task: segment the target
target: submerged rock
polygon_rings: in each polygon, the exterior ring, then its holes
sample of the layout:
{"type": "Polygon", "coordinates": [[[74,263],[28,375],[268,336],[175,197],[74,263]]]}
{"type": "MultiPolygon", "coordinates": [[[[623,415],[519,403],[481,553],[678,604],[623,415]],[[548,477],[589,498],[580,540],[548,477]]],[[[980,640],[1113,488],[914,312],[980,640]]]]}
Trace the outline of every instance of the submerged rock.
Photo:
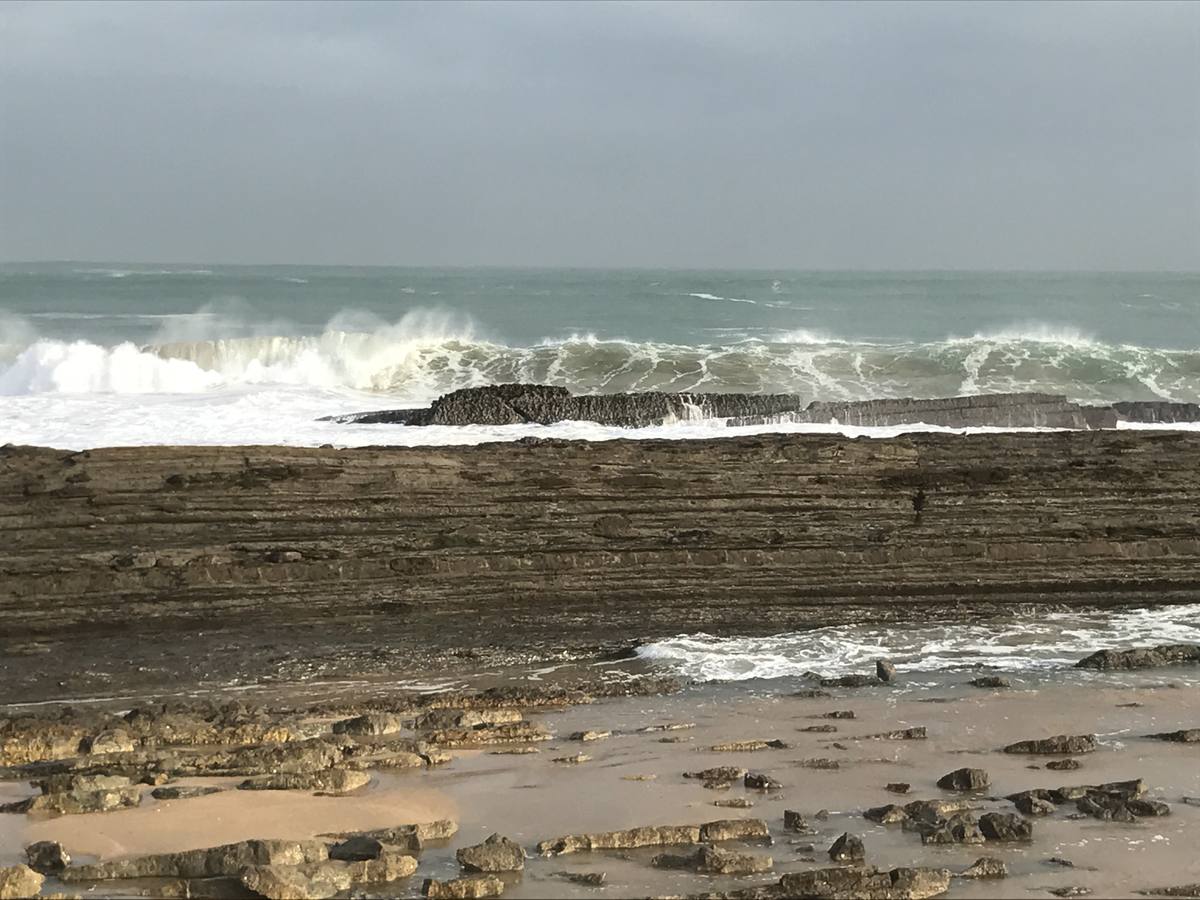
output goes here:
{"type": "Polygon", "coordinates": [[[536,847],[540,855],[550,856],[583,851],[633,849],[644,847],[673,846],[733,840],[761,840],[770,837],[766,822],[758,819],[716,820],[700,825],[666,826],[651,826],[601,833],[570,835],[540,842],[536,847]]]}
{"type": "Polygon", "coordinates": [[[446,881],[427,879],[422,886],[422,894],[431,900],[485,900],[502,896],[505,883],[495,876],[486,876],[464,877],[446,881]]]}
{"type": "Polygon", "coordinates": [[[83,881],[144,878],[207,878],[223,876],[238,876],[251,866],[294,866],[325,861],[328,857],[327,844],[319,841],[249,840],[209,848],[115,860],[91,865],[69,867],[58,876],[65,881],[83,881]]]}
{"type": "Polygon", "coordinates": [[[923,845],[971,845],[982,844],[986,841],[978,821],[970,814],[964,812],[954,814],[945,819],[931,821],[914,820],[913,825],[920,832],[923,845]]]}
{"type": "Polygon", "coordinates": [[[525,853],[520,845],[499,834],[493,834],[480,844],[459,849],[456,855],[457,860],[465,871],[488,873],[522,871],[525,865],[525,853]]]}
{"type": "Polygon", "coordinates": [[[999,689],[1011,687],[1011,681],[1003,676],[993,675],[976,677],[968,683],[972,686],[980,688],[999,689]]]}
{"type": "Polygon", "coordinates": [[[151,796],[156,799],[164,801],[190,799],[211,795],[222,791],[224,789],[213,786],[160,786],[151,791],[151,796]]]}
{"type": "Polygon", "coordinates": [[[353,838],[363,838],[372,839],[383,845],[412,853],[421,852],[427,843],[448,840],[457,833],[457,824],[450,820],[438,820],[430,822],[402,825],[359,832],[323,834],[322,837],[346,841],[353,838]]]}
{"type": "Polygon", "coordinates": [[[809,900],[923,900],[945,893],[950,887],[951,872],[946,869],[922,868],[898,868],[883,872],[873,868],[851,866],[827,868],[787,874],[781,878],[780,885],[785,897],[809,900]]]}
{"type": "Polygon", "coordinates": [[[897,677],[897,671],[896,666],[889,660],[881,659],[876,661],[876,676],[879,681],[887,683],[894,682],[897,677]]]}
{"type": "Polygon", "coordinates": [[[1184,743],[1196,743],[1200,742],[1200,728],[1194,728],[1190,729],[1183,729],[1171,732],[1153,734],[1147,735],[1148,738],[1153,739],[1171,742],[1184,743]]]}
{"type": "Polygon", "coordinates": [[[659,868],[684,869],[702,874],[719,875],[744,875],[768,872],[773,868],[773,862],[770,856],[739,853],[705,845],[699,848],[692,854],[685,856],[663,854],[654,858],[652,864],[659,868]]]}
{"type": "Polygon", "coordinates": [[[1076,770],[1080,769],[1082,765],[1079,761],[1071,758],[1050,761],[1045,764],[1045,768],[1049,770],[1061,771],[1076,770]]]}
{"type": "Polygon", "coordinates": [[[237,785],[240,790],[288,790],[317,791],[325,793],[347,793],[358,789],[370,782],[371,777],[367,772],[345,769],[331,769],[314,773],[267,775],[250,778],[237,785]]]}
{"type": "Polygon", "coordinates": [[[861,838],[848,832],[838,837],[830,847],[828,853],[831,860],[837,862],[860,862],[865,859],[865,848],[861,838]]]}
{"type": "Polygon", "coordinates": [[[710,750],[716,752],[748,752],[769,749],[787,749],[789,745],[778,739],[770,740],[746,740],[721,743],[711,746],[710,750]]]}
{"type": "Polygon", "coordinates": [[[1084,735],[1056,735],[1052,737],[1015,742],[1004,747],[1003,752],[1013,754],[1048,755],[1077,755],[1096,751],[1098,741],[1093,733],[1084,735]]]}

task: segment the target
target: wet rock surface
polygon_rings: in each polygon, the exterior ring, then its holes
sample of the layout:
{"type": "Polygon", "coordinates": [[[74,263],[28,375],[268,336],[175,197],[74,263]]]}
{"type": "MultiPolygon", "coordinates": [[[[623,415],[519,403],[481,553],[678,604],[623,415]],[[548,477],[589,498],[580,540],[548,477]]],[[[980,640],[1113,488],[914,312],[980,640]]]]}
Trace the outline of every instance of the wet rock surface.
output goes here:
{"type": "Polygon", "coordinates": [[[1095,751],[1097,744],[1096,735],[1057,735],[1052,737],[1019,741],[1003,747],[1004,753],[1039,755],[1076,755],[1095,751]]]}
{"type": "Polygon", "coordinates": [[[520,845],[499,834],[493,834],[482,843],[474,846],[462,848],[457,851],[457,860],[466,872],[488,873],[521,871],[525,865],[525,854],[520,845]]]}
{"type": "Polygon", "coordinates": [[[929,868],[898,868],[887,871],[864,867],[836,867],[784,875],[780,882],[785,897],[806,898],[813,900],[919,900],[940,895],[950,889],[950,870],[929,868]]]}
{"type": "Polygon", "coordinates": [[[1139,648],[1123,650],[1102,649],[1077,662],[1076,667],[1106,670],[1126,670],[1161,667],[1181,664],[1200,663],[1200,644],[1175,644],[1146,648],[1139,648]]]}

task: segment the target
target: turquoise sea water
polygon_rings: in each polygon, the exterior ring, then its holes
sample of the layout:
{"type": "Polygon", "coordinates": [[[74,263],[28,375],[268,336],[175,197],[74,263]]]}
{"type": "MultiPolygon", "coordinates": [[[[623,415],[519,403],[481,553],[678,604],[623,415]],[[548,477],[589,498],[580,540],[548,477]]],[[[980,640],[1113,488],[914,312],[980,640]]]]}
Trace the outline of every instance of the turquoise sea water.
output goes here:
{"type": "Polygon", "coordinates": [[[1042,390],[1090,403],[1136,398],[1200,402],[1200,274],[751,272],[175,266],[105,263],[0,265],[0,429],[28,441],[221,441],[221,426],[212,420],[202,436],[171,426],[221,406],[228,440],[283,440],[282,422],[353,409],[422,403],[454,388],[513,381],[554,383],[582,393],[632,390],[794,392],[816,400],[1042,390]],[[155,427],[138,413],[159,404],[155,427]]]}

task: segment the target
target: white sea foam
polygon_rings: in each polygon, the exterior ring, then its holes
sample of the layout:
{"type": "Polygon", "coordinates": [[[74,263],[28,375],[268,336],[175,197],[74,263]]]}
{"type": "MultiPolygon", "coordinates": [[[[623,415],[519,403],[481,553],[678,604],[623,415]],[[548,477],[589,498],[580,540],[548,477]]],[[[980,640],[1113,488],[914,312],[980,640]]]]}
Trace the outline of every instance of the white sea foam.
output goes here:
{"type": "Polygon", "coordinates": [[[750,299],[730,297],[726,297],[703,292],[692,292],[687,295],[694,298],[712,301],[719,301],[750,304],[757,304],[757,301],[750,299]]]}
{"type": "Polygon", "coordinates": [[[920,624],[841,625],[763,637],[716,637],[705,634],[684,635],[638,647],[638,656],[698,681],[734,681],[796,677],[812,672],[830,676],[873,670],[874,660],[885,657],[910,672],[928,672],[984,666],[1011,672],[1062,669],[1098,649],[1200,641],[1200,604],[1120,611],[1062,612],[1031,610],[1007,618],[970,624],[929,622],[920,624]]]}

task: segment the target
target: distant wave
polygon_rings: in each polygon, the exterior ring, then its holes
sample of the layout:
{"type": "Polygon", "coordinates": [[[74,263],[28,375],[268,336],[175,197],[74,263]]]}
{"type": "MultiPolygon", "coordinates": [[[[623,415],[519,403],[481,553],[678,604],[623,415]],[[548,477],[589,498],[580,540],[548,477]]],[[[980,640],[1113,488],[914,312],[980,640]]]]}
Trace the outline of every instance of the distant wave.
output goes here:
{"type": "Polygon", "coordinates": [[[711,344],[678,344],[576,335],[516,347],[478,337],[470,321],[431,311],[414,311],[392,325],[340,315],[323,334],[307,336],[271,332],[236,338],[212,337],[222,323],[206,316],[166,318],[157,341],[141,346],[126,342],[114,346],[39,338],[29,322],[0,318],[0,394],[117,392],[122,393],[201,393],[228,386],[278,384],[375,392],[389,396],[389,402],[422,402],[457,388],[516,381],[562,385],[576,392],[644,391],[783,392],[827,400],[901,396],[932,396],[1032,390],[1063,394],[1082,403],[1144,398],[1200,402],[1200,350],[1175,350],[1104,343],[1074,330],[1034,324],[996,332],[929,342],[873,342],[848,340],[801,330],[711,344]]]}
{"type": "Polygon", "coordinates": [[[757,301],[750,299],[727,297],[701,292],[693,292],[687,294],[687,296],[699,299],[714,301],[720,301],[750,304],[757,304],[757,301]]]}

